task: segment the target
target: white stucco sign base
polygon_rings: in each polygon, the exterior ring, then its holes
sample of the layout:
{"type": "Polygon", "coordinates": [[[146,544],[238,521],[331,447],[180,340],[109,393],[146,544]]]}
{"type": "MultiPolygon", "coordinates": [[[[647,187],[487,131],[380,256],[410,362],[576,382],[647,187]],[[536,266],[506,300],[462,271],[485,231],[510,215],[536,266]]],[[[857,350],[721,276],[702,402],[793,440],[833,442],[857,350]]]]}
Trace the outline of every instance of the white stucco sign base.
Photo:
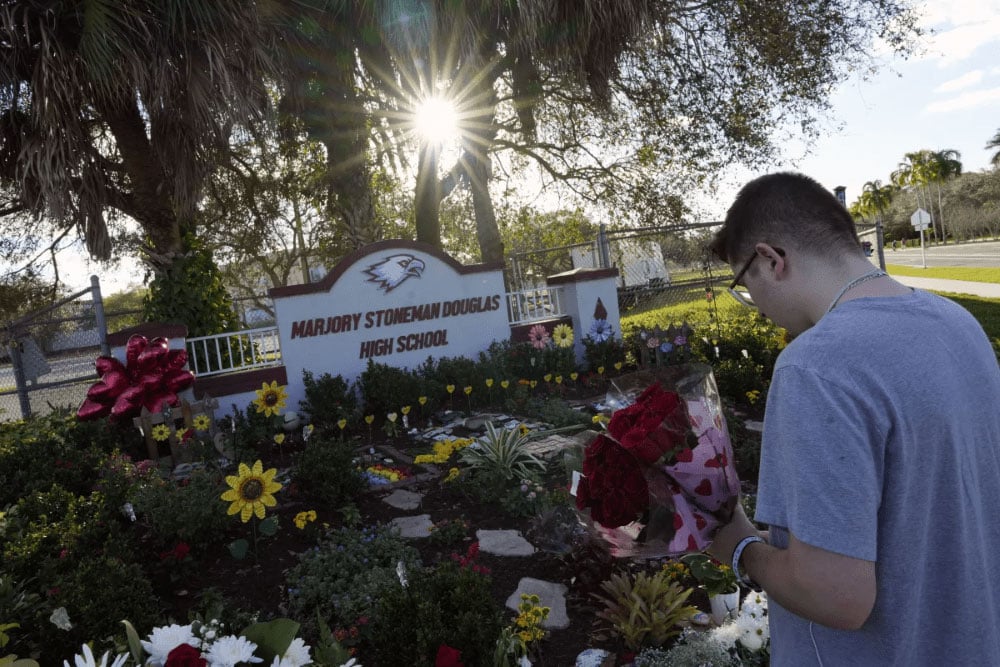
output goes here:
{"type": "Polygon", "coordinates": [[[501,265],[462,265],[432,246],[408,241],[383,241],[366,246],[343,259],[321,282],[271,289],[283,360],[287,370],[290,409],[296,409],[305,395],[301,375],[305,369],[317,376],[327,372],[353,383],[371,360],[400,368],[414,368],[430,357],[474,357],[496,340],[506,340],[510,333],[501,265]]]}

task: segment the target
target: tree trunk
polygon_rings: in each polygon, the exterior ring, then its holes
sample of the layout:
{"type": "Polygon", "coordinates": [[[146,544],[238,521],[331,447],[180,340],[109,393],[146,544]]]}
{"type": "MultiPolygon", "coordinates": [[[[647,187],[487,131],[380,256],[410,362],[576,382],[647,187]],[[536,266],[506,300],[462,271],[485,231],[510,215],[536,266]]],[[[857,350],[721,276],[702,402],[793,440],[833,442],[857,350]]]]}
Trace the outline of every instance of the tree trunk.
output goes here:
{"type": "Polygon", "coordinates": [[[938,206],[939,218],[938,218],[941,231],[941,238],[943,243],[947,244],[946,237],[945,224],[944,220],[940,184],[936,184],[938,199],[938,206]]]}
{"type": "MultiPolygon", "coordinates": [[[[504,251],[488,186],[492,175],[492,167],[489,149],[496,138],[495,112],[497,100],[492,77],[480,76],[473,81],[474,91],[472,96],[478,103],[476,107],[478,113],[468,120],[469,134],[463,141],[464,152],[469,158],[468,174],[470,181],[476,224],[477,236],[480,248],[482,261],[488,263],[503,263],[504,251]]],[[[477,67],[473,71],[485,71],[493,58],[481,57],[477,67]]]]}
{"type": "Polygon", "coordinates": [[[183,251],[181,224],[171,204],[169,193],[173,191],[167,177],[157,159],[137,105],[133,100],[114,107],[100,110],[107,120],[133,189],[131,197],[123,207],[123,212],[132,217],[140,224],[149,239],[150,252],[147,257],[157,268],[171,263],[170,256],[183,251]]]}
{"type": "MultiPolygon", "coordinates": [[[[362,134],[362,128],[353,127],[349,133],[334,140],[323,141],[327,151],[327,173],[328,191],[327,214],[341,221],[349,247],[356,249],[376,239],[379,235],[375,227],[375,210],[367,152],[366,138],[362,134]]],[[[363,124],[363,118],[359,115],[357,120],[363,124]]]]}
{"type": "Polygon", "coordinates": [[[440,183],[438,176],[439,149],[425,141],[420,146],[417,179],[415,191],[415,217],[417,240],[441,248],[439,215],[440,211],[441,191],[440,183]]]}

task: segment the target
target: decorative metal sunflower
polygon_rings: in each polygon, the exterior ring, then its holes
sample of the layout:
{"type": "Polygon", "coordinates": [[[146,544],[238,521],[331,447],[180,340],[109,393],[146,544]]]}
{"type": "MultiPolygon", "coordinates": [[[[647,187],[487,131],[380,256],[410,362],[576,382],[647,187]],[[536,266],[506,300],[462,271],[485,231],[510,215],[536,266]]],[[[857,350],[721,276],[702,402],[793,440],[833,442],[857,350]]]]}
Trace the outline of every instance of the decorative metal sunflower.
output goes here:
{"type": "Polygon", "coordinates": [[[164,424],[158,424],[152,428],[151,434],[153,439],[160,442],[165,441],[170,437],[170,428],[164,424]]]}
{"type": "Polygon", "coordinates": [[[195,415],[192,420],[192,426],[199,431],[208,431],[211,426],[211,421],[207,414],[201,413],[202,414],[195,415]]]}
{"type": "Polygon", "coordinates": [[[563,324],[559,324],[553,329],[552,338],[556,346],[563,348],[566,348],[572,346],[574,338],[573,331],[569,325],[563,324]]]}
{"type": "Polygon", "coordinates": [[[280,414],[280,410],[286,406],[287,394],[284,386],[278,386],[276,380],[269,383],[262,383],[262,389],[256,391],[257,398],[253,402],[256,406],[256,412],[263,413],[267,417],[274,416],[280,414]]]}
{"type": "Polygon", "coordinates": [[[282,484],[272,481],[277,471],[273,468],[263,471],[262,462],[258,459],[251,468],[244,463],[239,464],[238,475],[226,476],[226,482],[231,488],[227,490],[221,495],[221,499],[231,503],[227,511],[229,515],[240,513],[241,522],[247,523],[253,514],[263,521],[265,517],[265,507],[272,507],[277,504],[273,494],[282,488],[282,484]]]}

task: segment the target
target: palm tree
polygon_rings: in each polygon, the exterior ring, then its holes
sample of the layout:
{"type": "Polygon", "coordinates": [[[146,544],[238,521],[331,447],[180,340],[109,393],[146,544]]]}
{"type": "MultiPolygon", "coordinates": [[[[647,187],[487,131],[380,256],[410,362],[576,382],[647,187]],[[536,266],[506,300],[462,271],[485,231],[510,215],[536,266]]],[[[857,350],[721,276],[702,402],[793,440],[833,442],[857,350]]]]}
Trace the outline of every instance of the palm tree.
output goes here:
{"type": "Polygon", "coordinates": [[[927,209],[933,219],[933,208],[930,204],[929,194],[925,191],[931,179],[931,151],[925,149],[904,154],[904,160],[890,176],[892,184],[899,188],[912,189],[916,197],[918,207],[927,209]]]}
{"type": "MultiPolygon", "coordinates": [[[[988,141],[985,147],[987,149],[1000,149],[1000,131],[999,129],[994,136],[988,141]]],[[[998,150],[993,156],[990,163],[995,167],[1000,167],[1000,150],[998,150]]]]}
{"type": "Polygon", "coordinates": [[[224,147],[234,127],[254,129],[265,116],[268,103],[262,77],[275,70],[273,59],[285,4],[277,0],[131,0],[127,2],[56,0],[47,3],[5,2],[0,11],[0,181],[17,190],[22,210],[50,219],[63,228],[79,228],[91,255],[102,260],[111,256],[108,220],[127,216],[140,223],[145,259],[157,270],[166,269],[186,251],[185,238],[194,234],[200,192],[220,147],[224,147]]]}
{"type": "Polygon", "coordinates": [[[928,173],[930,182],[934,184],[937,192],[939,221],[942,242],[946,244],[946,234],[942,204],[941,183],[962,174],[962,165],[959,152],[952,149],[945,149],[931,153],[928,173]]]}

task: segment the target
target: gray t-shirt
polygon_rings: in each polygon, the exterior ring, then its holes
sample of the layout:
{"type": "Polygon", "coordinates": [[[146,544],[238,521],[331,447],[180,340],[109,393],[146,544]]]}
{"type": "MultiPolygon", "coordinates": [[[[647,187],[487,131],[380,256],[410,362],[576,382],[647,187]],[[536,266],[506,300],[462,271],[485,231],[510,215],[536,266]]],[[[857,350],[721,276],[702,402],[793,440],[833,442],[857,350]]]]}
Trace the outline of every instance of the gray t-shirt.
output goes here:
{"type": "Polygon", "coordinates": [[[842,304],[790,344],[779,357],[767,401],[756,520],[770,525],[774,546],[787,547],[789,531],[805,543],[851,557],[876,562],[877,596],[872,614],[859,631],[839,631],[805,620],[770,602],[772,666],[833,665],[1000,665],[1000,406],[1000,369],[986,335],[972,316],[952,301],[918,290],[902,297],[855,299],[842,304]]]}

